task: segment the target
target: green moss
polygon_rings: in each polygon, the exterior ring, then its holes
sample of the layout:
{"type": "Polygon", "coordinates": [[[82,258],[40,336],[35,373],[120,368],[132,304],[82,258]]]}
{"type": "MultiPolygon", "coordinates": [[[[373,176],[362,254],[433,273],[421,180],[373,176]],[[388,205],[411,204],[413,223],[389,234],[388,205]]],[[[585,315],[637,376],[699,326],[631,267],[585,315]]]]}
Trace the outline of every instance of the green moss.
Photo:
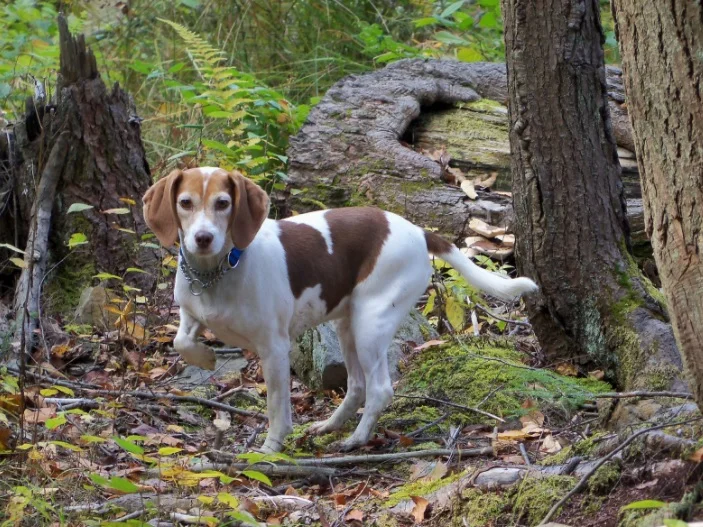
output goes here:
{"type": "Polygon", "coordinates": [[[600,442],[600,438],[606,435],[606,432],[594,434],[586,439],[584,439],[566,447],[557,453],[546,457],[537,464],[548,466],[558,465],[563,464],[573,457],[578,456],[589,456],[600,442]]]}
{"type": "Polygon", "coordinates": [[[599,468],[589,480],[587,485],[590,493],[594,495],[603,495],[608,494],[621,478],[621,471],[620,466],[616,463],[607,463],[599,468]]]}
{"type": "Polygon", "coordinates": [[[94,282],[93,276],[97,273],[93,262],[83,263],[76,261],[76,255],[71,255],[63,265],[59,266],[53,278],[50,278],[45,288],[45,294],[48,301],[48,311],[55,314],[71,315],[78,306],[82,291],[94,282]]]}
{"type": "Polygon", "coordinates": [[[391,428],[395,430],[410,431],[419,427],[437,420],[443,413],[436,407],[429,406],[421,404],[410,409],[405,413],[401,415],[393,413],[384,413],[379,421],[379,425],[384,427],[391,428]]]}
{"type": "Polygon", "coordinates": [[[467,524],[464,523],[464,519],[472,526],[478,526],[491,525],[495,523],[497,519],[504,515],[509,508],[509,504],[504,493],[490,491],[486,491],[476,488],[470,488],[462,492],[461,501],[461,513],[453,515],[450,525],[453,527],[462,527],[467,524]]]}
{"type": "Polygon", "coordinates": [[[331,444],[346,438],[356,425],[357,422],[349,421],[342,430],[323,435],[308,434],[308,429],[313,423],[311,422],[300,425],[294,425],[293,431],[286,439],[284,443],[284,451],[296,455],[303,455],[308,456],[312,453],[323,452],[331,444]]]}
{"type": "Polygon", "coordinates": [[[567,476],[553,476],[544,478],[525,478],[514,491],[512,516],[518,522],[532,526],[538,524],[556,502],[569,492],[575,485],[577,479],[567,476]]]}
{"type": "Polygon", "coordinates": [[[460,479],[467,472],[459,472],[444,478],[428,482],[417,481],[409,483],[398,488],[384,501],[383,506],[389,508],[393,507],[402,501],[409,499],[413,496],[420,496],[425,497],[442,488],[460,479]]]}
{"type": "MultiPolygon", "coordinates": [[[[561,376],[551,371],[527,368],[521,362],[521,356],[508,341],[488,343],[482,339],[471,339],[462,343],[457,343],[441,348],[430,348],[417,355],[401,380],[397,390],[397,394],[421,394],[436,398],[443,398],[467,406],[476,406],[489,396],[481,406],[483,410],[505,417],[520,416],[526,411],[521,406],[528,399],[555,418],[559,416],[567,418],[571,412],[595,393],[610,390],[609,384],[591,379],[582,379],[561,376]]],[[[400,419],[412,414],[418,404],[418,400],[396,397],[389,411],[388,419],[400,419]]],[[[486,422],[486,418],[478,414],[451,410],[462,423],[486,422]]],[[[442,413],[448,409],[440,408],[442,413]]]]}

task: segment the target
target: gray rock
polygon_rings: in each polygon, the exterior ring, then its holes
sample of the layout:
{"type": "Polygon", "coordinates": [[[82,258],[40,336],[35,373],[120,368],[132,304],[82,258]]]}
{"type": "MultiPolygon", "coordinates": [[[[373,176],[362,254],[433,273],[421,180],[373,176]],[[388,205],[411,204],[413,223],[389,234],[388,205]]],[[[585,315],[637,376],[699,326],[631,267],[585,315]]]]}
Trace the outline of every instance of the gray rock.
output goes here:
{"type": "MultiPolygon", "coordinates": [[[[328,322],[304,333],[294,344],[291,354],[291,365],[298,378],[310,388],[315,389],[337,389],[346,387],[346,381],[347,373],[333,322],[328,322]]],[[[399,329],[388,351],[389,370],[392,380],[396,381],[400,376],[399,365],[406,354],[412,347],[422,344],[427,340],[437,338],[437,333],[421,314],[414,309],[405,320],[399,329]]]]}
{"type": "Polygon", "coordinates": [[[88,287],[83,290],[80,297],[78,306],[75,312],[75,318],[79,323],[92,325],[103,329],[107,328],[109,323],[109,313],[106,308],[109,302],[108,294],[104,287],[99,286],[88,287]]]}
{"type": "Polygon", "coordinates": [[[215,377],[219,379],[226,379],[233,376],[237,377],[241,375],[241,370],[247,367],[248,361],[242,355],[236,354],[230,354],[222,355],[218,354],[216,362],[215,370],[211,371],[202,369],[196,366],[188,365],[184,368],[182,372],[171,381],[172,386],[191,391],[201,387],[205,387],[211,384],[211,377],[215,377]]]}

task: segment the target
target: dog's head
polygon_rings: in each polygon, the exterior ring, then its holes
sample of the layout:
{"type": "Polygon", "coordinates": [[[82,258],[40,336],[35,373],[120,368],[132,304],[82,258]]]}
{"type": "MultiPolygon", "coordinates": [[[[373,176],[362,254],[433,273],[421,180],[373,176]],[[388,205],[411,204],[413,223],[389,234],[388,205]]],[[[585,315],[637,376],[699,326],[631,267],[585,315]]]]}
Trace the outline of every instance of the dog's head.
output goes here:
{"type": "Polygon", "coordinates": [[[164,246],[170,247],[177,241],[179,228],[183,233],[183,242],[188,252],[204,256],[219,254],[230,239],[238,249],[244,249],[252,242],[268,214],[270,200],[264,191],[237,171],[230,172],[217,168],[204,167],[185,170],[175,170],[152,186],[143,197],[144,215],[147,224],[164,246]]]}

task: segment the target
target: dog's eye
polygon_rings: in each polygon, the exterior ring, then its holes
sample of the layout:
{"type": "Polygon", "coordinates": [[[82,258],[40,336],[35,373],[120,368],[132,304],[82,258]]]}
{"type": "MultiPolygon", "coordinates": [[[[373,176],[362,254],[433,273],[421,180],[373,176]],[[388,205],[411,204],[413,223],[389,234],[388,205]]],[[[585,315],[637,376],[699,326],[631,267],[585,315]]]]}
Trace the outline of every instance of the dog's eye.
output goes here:
{"type": "Polygon", "coordinates": [[[185,210],[190,210],[192,207],[192,200],[188,198],[184,198],[179,201],[181,207],[185,210]]]}
{"type": "Polygon", "coordinates": [[[224,199],[220,199],[216,200],[215,205],[216,210],[224,210],[228,208],[230,203],[229,200],[222,198],[224,199]]]}

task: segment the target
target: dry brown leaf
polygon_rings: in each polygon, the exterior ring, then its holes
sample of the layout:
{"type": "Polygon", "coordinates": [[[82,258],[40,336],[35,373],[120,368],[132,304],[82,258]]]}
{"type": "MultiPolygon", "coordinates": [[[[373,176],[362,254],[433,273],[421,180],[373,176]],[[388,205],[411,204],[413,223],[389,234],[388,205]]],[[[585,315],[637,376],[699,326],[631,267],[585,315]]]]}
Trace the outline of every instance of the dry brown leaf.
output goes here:
{"type": "Polygon", "coordinates": [[[244,497],[241,502],[241,508],[246,511],[253,515],[254,517],[258,517],[260,511],[258,505],[253,501],[248,498],[244,497]]]}
{"type": "Polygon", "coordinates": [[[506,431],[497,433],[497,439],[505,441],[515,441],[522,440],[530,438],[531,433],[528,433],[521,430],[510,430],[506,431]]]}
{"type": "Polygon", "coordinates": [[[461,181],[461,188],[468,197],[472,200],[476,200],[478,197],[477,193],[472,182],[468,180],[461,181]]]}
{"type": "Polygon", "coordinates": [[[593,370],[595,371],[588,372],[588,376],[597,380],[603,380],[604,376],[605,376],[604,371],[600,370],[593,370]]]}
{"type": "Polygon", "coordinates": [[[555,367],[555,371],[561,375],[574,377],[578,376],[578,370],[573,364],[569,363],[561,363],[555,367]]]}
{"type": "Polygon", "coordinates": [[[446,341],[442,340],[430,340],[421,345],[414,348],[412,349],[415,351],[422,351],[422,350],[438,346],[446,343],[446,341]]]}
{"type": "Polygon", "coordinates": [[[52,407],[43,407],[45,408],[31,409],[25,409],[23,416],[26,425],[33,425],[41,423],[45,423],[49,419],[56,417],[56,408],[52,407]]]}
{"type": "Polygon", "coordinates": [[[452,184],[459,185],[466,180],[466,176],[464,174],[460,169],[453,167],[447,167],[445,170],[445,181],[452,184]]]}
{"type": "Polygon", "coordinates": [[[472,218],[469,223],[469,228],[476,233],[488,238],[493,238],[502,235],[506,234],[508,228],[504,227],[493,226],[477,218],[472,218]]]}
{"type": "Polygon", "coordinates": [[[545,436],[540,447],[540,451],[546,453],[554,453],[559,452],[562,448],[560,443],[550,434],[545,436]]]}
{"type": "Polygon", "coordinates": [[[495,183],[498,176],[498,172],[492,172],[488,178],[480,180],[476,179],[474,182],[475,186],[478,186],[486,188],[490,188],[495,183]]]}
{"type": "Polygon", "coordinates": [[[440,461],[434,463],[434,467],[428,476],[422,478],[422,482],[430,482],[438,480],[445,476],[447,474],[448,468],[446,464],[440,461]]]}
{"type": "Polygon", "coordinates": [[[345,521],[350,522],[350,521],[354,521],[363,522],[364,516],[364,515],[363,511],[356,509],[352,509],[345,517],[345,521]]]}
{"type": "Polygon", "coordinates": [[[334,497],[335,507],[338,509],[342,509],[346,506],[347,499],[346,495],[342,494],[335,494],[334,497]]]}
{"type": "Polygon", "coordinates": [[[415,505],[414,506],[411,513],[416,523],[420,523],[424,520],[425,514],[429,504],[428,500],[422,497],[418,496],[410,496],[415,505]]]}
{"type": "Polygon", "coordinates": [[[415,443],[414,438],[403,435],[401,435],[399,439],[399,445],[405,447],[411,446],[415,443]]]}
{"type": "Polygon", "coordinates": [[[699,462],[703,461],[703,448],[700,448],[694,452],[689,456],[689,460],[701,463],[699,462]]]}
{"type": "Polygon", "coordinates": [[[521,465],[524,465],[525,463],[523,456],[514,454],[510,454],[512,455],[507,455],[502,457],[502,459],[505,463],[521,465]]]}

